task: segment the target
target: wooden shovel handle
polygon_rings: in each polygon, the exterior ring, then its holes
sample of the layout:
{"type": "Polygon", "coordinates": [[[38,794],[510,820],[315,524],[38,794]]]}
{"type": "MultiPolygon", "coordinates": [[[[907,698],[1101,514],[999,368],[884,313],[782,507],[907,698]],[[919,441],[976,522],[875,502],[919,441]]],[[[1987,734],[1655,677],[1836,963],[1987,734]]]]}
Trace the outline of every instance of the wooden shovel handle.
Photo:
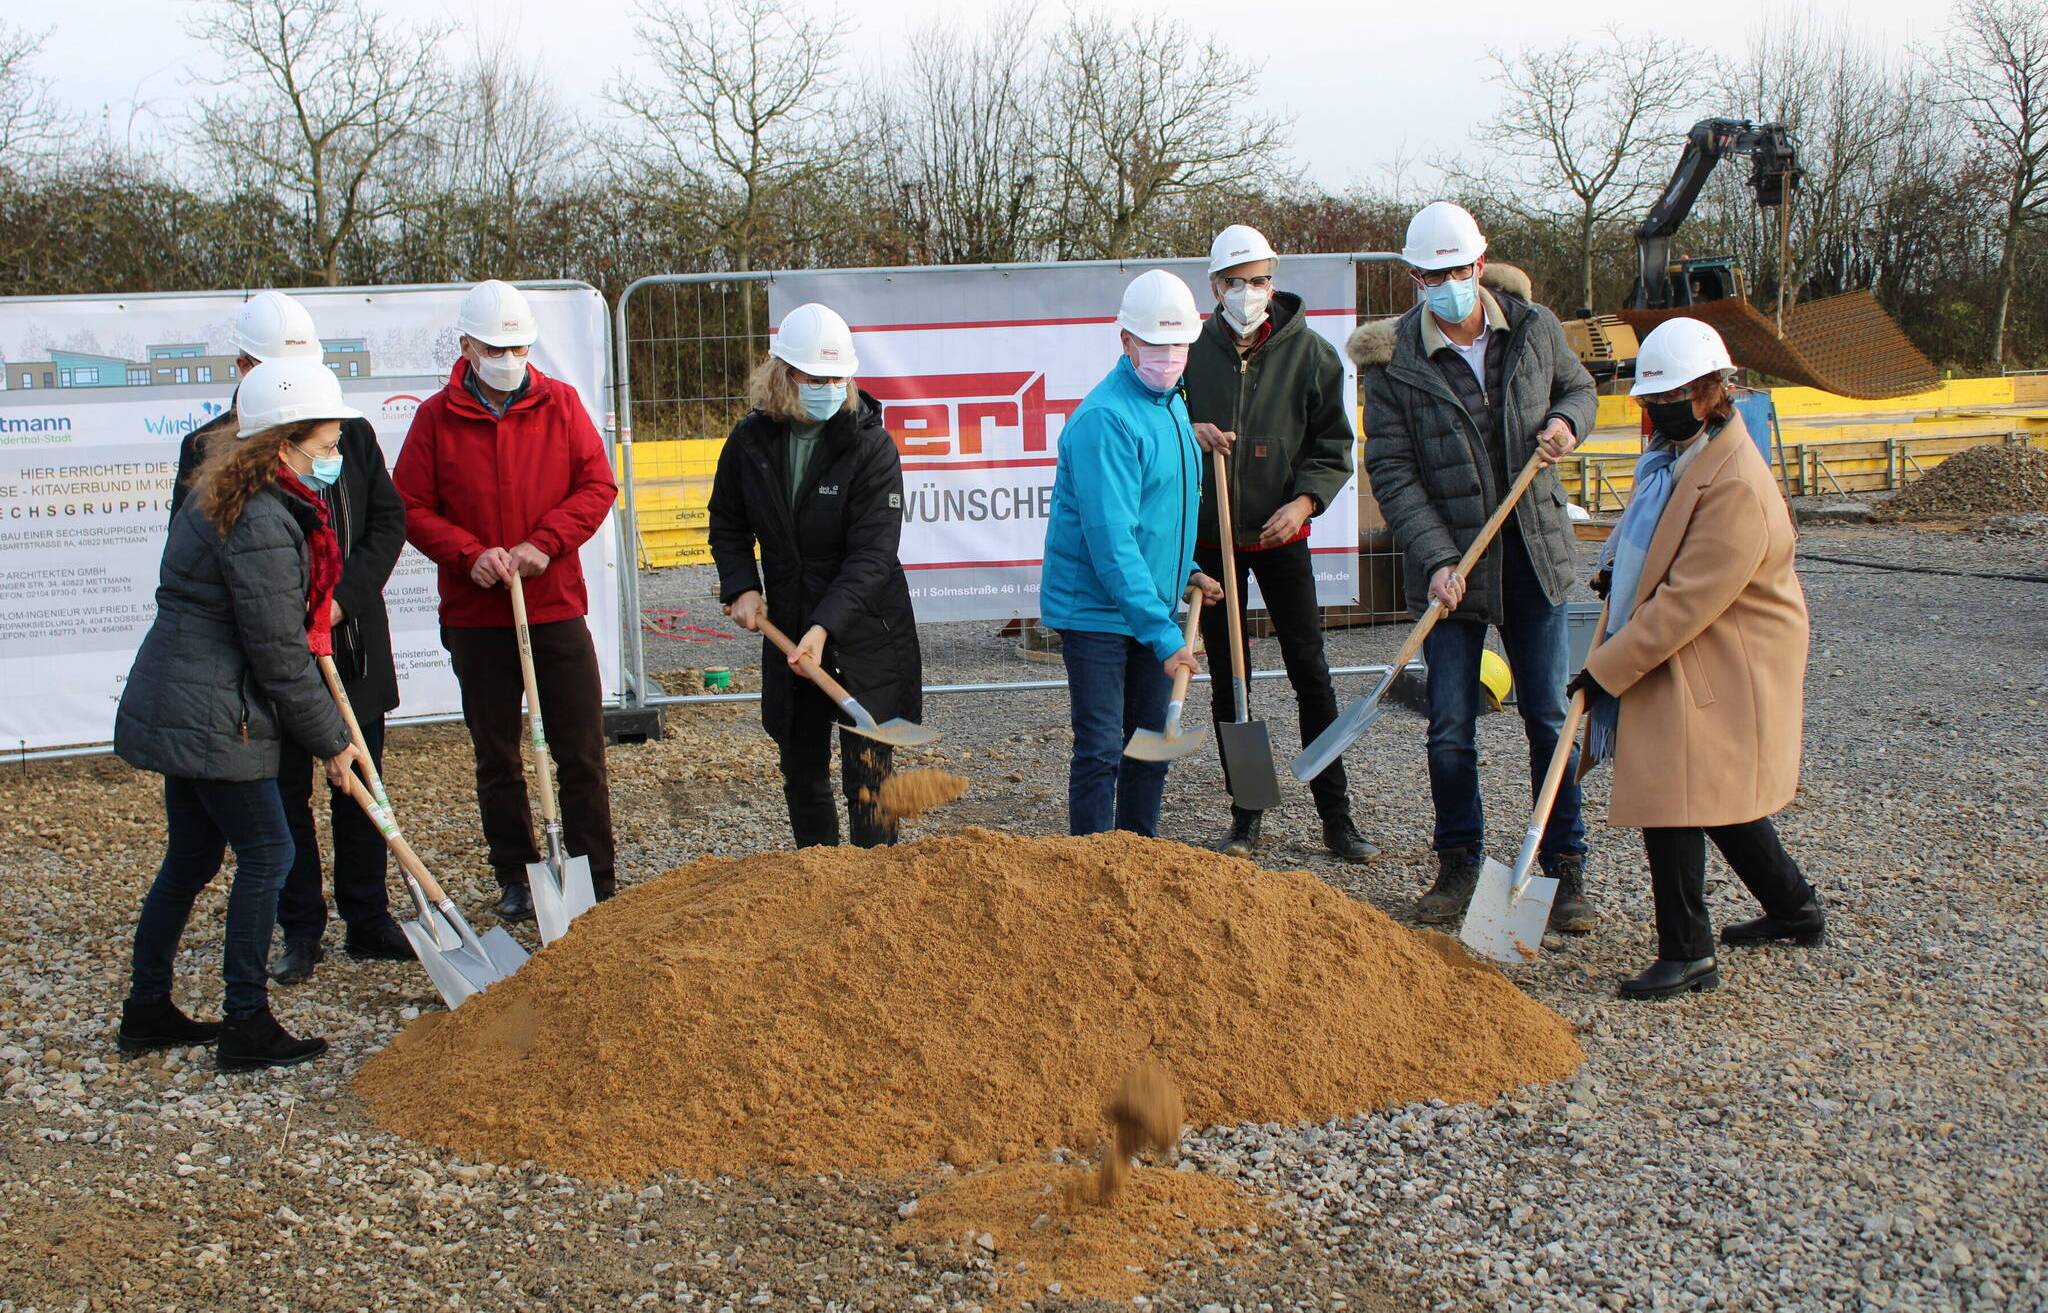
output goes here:
{"type": "MultiPolygon", "coordinates": [[[[1222,451],[1212,451],[1217,493],[1217,511],[1228,619],[1231,671],[1240,693],[1245,692],[1246,676],[1244,654],[1243,619],[1235,564],[1234,525],[1230,496],[1228,460],[1222,451]]],[[[1236,719],[1243,721],[1249,718],[1249,708],[1239,706],[1236,719]]]]}
{"type": "Polygon", "coordinates": [[[1579,726],[1585,709],[1586,693],[1582,690],[1573,695],[1555,748],[1533,808],[1530,826],[1539,831],[1546,826],[1560,788],[1572,752],[1575,747],[1579,726]]]}
{"type": "Polygon", "coordinates": [[[388,811],[379,807],[359,776],[352,771],[349,778],[349,793],[377,828],[403,869],[419,884],[430,903],[438,905],[448,898],[399,829],[388,811]]]}
{"type": "MultiPolygon", "coordinates": [[[[1183,628],[1184,644],[1191,654],[1197,631],[1200,612],[1203,604],[1203,594],[1201,588],[1192,586],[1187,590],[1188,613],[1183,628]]],[[[1170,702],[1184,703],[1193,672],[1184,666],[1174,676],[1171,689],[1170,702]]]]}
{"type": "MultiPolygon", "coordinates": [[[[853,701],[848,691],[815,661],[807,656],[799,664],[799,670],[836,703],[842,704],[853,701]]],[[[759,621],[761,631],[786,657],[795,655],[798,647],[776,626],[764,616],[759,621]]]]}
{"type": "Polygon", "coordinates": [[[361,755],[362,769],[367,778],[373,795],[388,800],[388,795],[368,748],[365,738],[331,656],[316,657],[317,664],[351,737],[351,742],[361,755]]]}
{"type": "Polygon", "coordinates": [[[557,806],[550,754],[547,745],[530,638],[530,631],[521,578],[515,570],[508,585],[512,606],[518,653],[527,704],[529,723],[535,752],[541,808],[544,821],[551,824],[557,821],[557,806]]]}
{"type": "MultiPolygon", "coordinates": [[[[1539,450],[1531,456],[1502,500],[1453,569],[1460,578],[1468,577],[1542,467],[1542,454],[1539,450]]],[[[1404,669],[1414,657],[1435,625],[1446,613],[1440,602],[1432,597],[1428,607],[1418,621],[1392,664],[1394,670],[1404,669]]]]}

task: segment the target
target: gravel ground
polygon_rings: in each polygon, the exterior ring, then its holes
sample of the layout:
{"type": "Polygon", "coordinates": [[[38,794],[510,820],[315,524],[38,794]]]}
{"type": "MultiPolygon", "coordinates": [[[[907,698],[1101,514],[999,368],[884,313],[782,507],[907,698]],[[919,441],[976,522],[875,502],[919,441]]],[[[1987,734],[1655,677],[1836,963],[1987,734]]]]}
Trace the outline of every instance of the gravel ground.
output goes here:
{"type": "MultiPolygon", "coordinates": [[[[2048,1309],[2048,993],[2043,772],[2048,759],[2048,617],[2040,585],[1815,563],[1804,572],[1814,611],[1805,784],[1782,821],[1787,843],[1832,904],[1829,944],[1735,955],[1722,991],[1660,1006],[1617,1002],[1611,984],[1652,955],[1648,892],[1635,835],[1604,829],[1605,778],[1590,781],[1594,889],[1607,910],[1603,928],[1517,973],[1521,984],[1580,1025],[1590,1062],[1573,1081],[1478,1107],[1418,1106],[1319,1126],[1211,1128],[1184,1142],[1185,1165],[1231,1177],[1271,1197],[1271,1221],[1243,1258],[1166,1270],[1150,1308],[1188,1310],[1490,1308],[2048,1309]]],[[[157,857],[161,817],[149,779],[104,762],[0,768],[0,1278],[0,1310],[472,1308],[969,1308],[985,1301],[993,1260],[952,1247],[902,1249],[888,1238],[899,1208],[932,1180],[661,1180],[642,1190],[462,1161],[381,1134],[348,1089],[354,1068],[432,997],[416,967],[329,959],[310,984],[272,996],[286,1025],[332,1036],[335,1054],[293,1072],[227,1080],[200,1050],[118,1061],[110,1043],[133,911],[157,857]]],[[[769,749],[748,706],[672,712],[670,739],[612,753],[625,876],[642,878],[703,852],[743,853],[787,842],[769,749]]],[[[1421,721],[1392,714],[1348,756],[1359,823],[1384,856],[1359,869],[1324,857],[1304,793],[1269,818],[1266,865],[1304,868],[1402,918],[1431,873],[1421,721]]],[[[933,698],[928,716],[948,737],[926,760],[970,775],[975,791],[912,829],[977,823],[1044,833],[1064,827],[1065,702],[1057,692],[933,698]]],[[[398,731],[387,774],[416,843],[469,908],[487,905],[460,730],[398,731]]],[[[2037,576],[2048,569],[2038,536],[1833,528],[1805,535],[1812,554],[1944,570],[2037,576]]],[[[977,626],[936,634],[934,678],[1056,678],[977,626]]],[[[1201,842],[1225,819],[1215,758],[1204,753],[1172,775],[1163,832],[1201,842]]],[[[181,998],[209,1012],[218,1000],[219,891],[201,902],[180,964],[181,998]]],[[[700,571],[648,576],[647,604],[663,625],[722,626],[700,571]]],[[[1524,790],[1519,725],[1506,713],[1481,722],[1487,797],[1505,802],[1524,790]]],[[[679,689],[704,665],[747,663],[750,641],[649,639],[650,657],[679,689]]],[[[1338,661],[1384,660],[1401,636],[1388,627],[1335,636],[1338,661]]],[[[1294,742],[1291,698],[1263,681],[1253,695],[1278,744],[1294,742]]],[[[1743,893],[1717,864],[1711,906],[1721,921],[1748,914],[1743,893]]],[[[1496,806],[1492,847],[1504,853],[1522,823],[1496,806]]]]}

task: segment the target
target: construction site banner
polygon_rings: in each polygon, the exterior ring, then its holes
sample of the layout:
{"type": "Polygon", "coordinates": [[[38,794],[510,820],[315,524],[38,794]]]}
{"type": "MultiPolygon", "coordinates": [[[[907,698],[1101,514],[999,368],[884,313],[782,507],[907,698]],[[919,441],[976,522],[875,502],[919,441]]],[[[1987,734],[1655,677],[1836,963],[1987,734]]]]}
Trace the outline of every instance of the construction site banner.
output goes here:
{"type": "MultiPolygon", "coordinates": [[[[230,406],[236,380],[230,334],[242,293],[0,300],[0,746],[7,750],[106,744],[126,674],[151,623],[181,440],[230,406]]],[[[395,462],[416,408],[444,384],[459,350],[455,326],[462,287],[294,291],[311,314],[348,402],[371,418],[388,461],[395,462]]],[[[434,566],[408,545],[386,590],[405,716],[459,712],[458,689],[440,643],[434,566]]],[[[575,386],[596,423],[602,424],[607,376],[607,308],[594,289],[557,286],[528,291],[541,326],[532,358],[542,370],[575,386]]],[[[609,523],[582,551],[592,609],[590,620],[608,695],[617,694],[619,641],[616,532],[609,523]]]]}
{"type": "MultiPolygon", "coordinates": [[[[1148,268],[1166,267],[1187,281],[1202,305],[1210,302],[1204,261],[779,273],[771,285],[771,314],[777,320],[797,305],[817,301],[839,311],[854,328],[860,386],[878,399],[902,457],[905,485],[901,555],[920,622],[1036,617],[1040,568],[1061,430],[1068,415],[1113,366],[1121,351],[1114,317],[1126,283],[1148,268]]],[[[1349,257],[1303,256],[1283,261],[1278,282],[1303,298],[1309,327],[1339,349],[1355,322],[1355,276],[1349,257]]],[[[1327,606],[1356,601],[1357,500],[1355,482],[1312,525],[1319,601],[1327,606]]],[[[1356,413],[1356,374],[1345,364],[1345,412],[1356,413]]]]}

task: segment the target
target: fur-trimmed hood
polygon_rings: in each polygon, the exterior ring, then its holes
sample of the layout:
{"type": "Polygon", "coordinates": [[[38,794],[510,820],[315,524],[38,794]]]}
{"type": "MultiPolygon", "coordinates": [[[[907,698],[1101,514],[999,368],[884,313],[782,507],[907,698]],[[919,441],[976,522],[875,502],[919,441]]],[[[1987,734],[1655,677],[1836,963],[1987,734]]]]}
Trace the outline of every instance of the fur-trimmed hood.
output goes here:
{"type": "MultiPolygon", "coordinates": [[[[1359,369],[1383,366],[1391,362],[1394,352],[1396,329],[1406,314],[1369,321],[1359,325],[1347,339],[1346,354],[1359,369]]],[[[1528,302],[1532,301],[1532,283],[1526,272],[1516,266],[1504,263],[1487,264],[1481,276],[1481,284],[1490,291],[1528,302]]]]}

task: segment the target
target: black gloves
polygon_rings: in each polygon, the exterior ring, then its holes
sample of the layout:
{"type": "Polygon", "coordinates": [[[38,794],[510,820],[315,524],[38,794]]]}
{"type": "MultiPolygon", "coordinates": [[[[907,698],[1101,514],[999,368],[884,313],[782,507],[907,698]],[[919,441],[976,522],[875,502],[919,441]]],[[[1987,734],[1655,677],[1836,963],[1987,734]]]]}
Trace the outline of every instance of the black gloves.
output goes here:
{"type": "Polygon", "coordinates": [[[1566,686],[1565,691],[1567,699],[1583,691],[1589,700],[1596,696],[1605,696],[1606,692],[1586,669],[1582,669],[1566,686]]]}
{"type": "Polygon", "coordinates": [[[1593,593],[1604,601],[1608,598],[1611,582],[1611,572],[1603,568],[1594,574],[1589,581],[1589,587],[1593,593]]]}

